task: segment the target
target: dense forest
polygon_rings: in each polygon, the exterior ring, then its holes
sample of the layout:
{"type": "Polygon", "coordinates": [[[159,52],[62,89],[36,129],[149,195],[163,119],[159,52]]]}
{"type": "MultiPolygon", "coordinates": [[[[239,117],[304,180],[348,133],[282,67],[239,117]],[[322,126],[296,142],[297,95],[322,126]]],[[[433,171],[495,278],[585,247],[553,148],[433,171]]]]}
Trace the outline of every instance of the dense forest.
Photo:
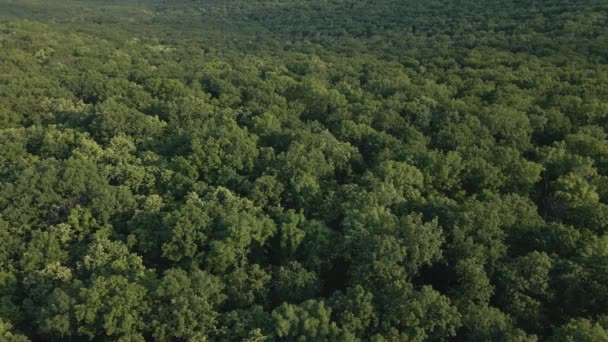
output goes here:
{"type": "Polygon", "coordinates": [[[0,341],[387,341],[608,341],[608,2],[601,0],[163,0],[0,0],[0,341]]]}

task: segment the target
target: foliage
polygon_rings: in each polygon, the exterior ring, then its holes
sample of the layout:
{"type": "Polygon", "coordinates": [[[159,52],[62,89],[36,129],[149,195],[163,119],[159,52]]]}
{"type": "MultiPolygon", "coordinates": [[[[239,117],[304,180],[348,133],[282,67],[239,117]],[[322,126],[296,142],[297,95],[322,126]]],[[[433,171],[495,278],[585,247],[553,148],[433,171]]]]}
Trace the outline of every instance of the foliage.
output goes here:
{"type": "Polygon", "coordinates": [[[608,4],[594,0],[500,1],[334,0],[320,1],[20,0],[0,0],[0,341],[210,341],[607,341],[608,321],[608,4]]]}

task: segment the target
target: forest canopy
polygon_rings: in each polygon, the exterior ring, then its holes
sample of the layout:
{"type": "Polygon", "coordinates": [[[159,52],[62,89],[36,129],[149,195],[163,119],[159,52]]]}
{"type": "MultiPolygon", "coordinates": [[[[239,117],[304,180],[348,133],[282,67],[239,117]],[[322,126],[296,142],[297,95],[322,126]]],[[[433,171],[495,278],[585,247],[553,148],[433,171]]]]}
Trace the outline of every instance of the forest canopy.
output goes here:
{"type": "Polygon", "coordinates": [[[608,341],[608,2],[597,0],[426,0],[257,0],[125,0],[0,0],[0,341],[608,341]]]}

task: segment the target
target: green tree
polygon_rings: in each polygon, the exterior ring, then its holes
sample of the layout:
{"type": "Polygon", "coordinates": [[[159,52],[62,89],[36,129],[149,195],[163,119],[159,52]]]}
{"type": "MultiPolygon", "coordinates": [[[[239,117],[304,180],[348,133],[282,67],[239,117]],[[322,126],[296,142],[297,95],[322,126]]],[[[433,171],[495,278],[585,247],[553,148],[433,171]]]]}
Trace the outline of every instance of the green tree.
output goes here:
{"type": "Polygon", "coordinates": [[[211,335],[217,332],[218,318],[219,314],[218,307],[226,298],[223,292],[224,286],[219,278],[200,270],[194,270],[188,273],[180,269],[170,269],[165,272],[153,294],[154,300],[151,304],[158,308],[152,315],[152,320],[149,326],[153,331],[154,338],[161,340],[183,339],[195,341],[205,341],[211,335]]]}
{"type": "Polygon", "coordinates": [[[89,338],[112,338],[135,341],[144,341],[143,333],[147,328],[148,315],[150,310],[147,291],[145,287],[137,283],[129,281],[126,277],[118,275],[98,276],[92,280],[90,285],[82,288],[78,295],[77,303],[74,307],[75,316],[78,324],[78,333],[89,338]]]}
{"type": "Polygon", "coordinates": [[[282,340],[309,341],[332,341],[340,338],[340,331],[335,322],[331,321],[331,308],[327,307],[324,302],[311,299],[297,305],[284,303],[273,311],[272,316],[275,336],[282,340]]]}

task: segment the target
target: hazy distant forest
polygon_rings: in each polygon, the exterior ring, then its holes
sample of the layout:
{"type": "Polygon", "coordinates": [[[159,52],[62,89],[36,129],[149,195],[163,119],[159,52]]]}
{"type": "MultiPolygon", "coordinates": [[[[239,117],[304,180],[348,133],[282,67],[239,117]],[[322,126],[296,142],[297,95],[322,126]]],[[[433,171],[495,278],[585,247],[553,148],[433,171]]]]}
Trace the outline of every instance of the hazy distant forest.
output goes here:
{"type": "Polygon", "coordinates": [[[602,0],[125,0],[0,0],[0,341],[269,341],[543,341],[608,342],[608,1],[602,0]]]}

